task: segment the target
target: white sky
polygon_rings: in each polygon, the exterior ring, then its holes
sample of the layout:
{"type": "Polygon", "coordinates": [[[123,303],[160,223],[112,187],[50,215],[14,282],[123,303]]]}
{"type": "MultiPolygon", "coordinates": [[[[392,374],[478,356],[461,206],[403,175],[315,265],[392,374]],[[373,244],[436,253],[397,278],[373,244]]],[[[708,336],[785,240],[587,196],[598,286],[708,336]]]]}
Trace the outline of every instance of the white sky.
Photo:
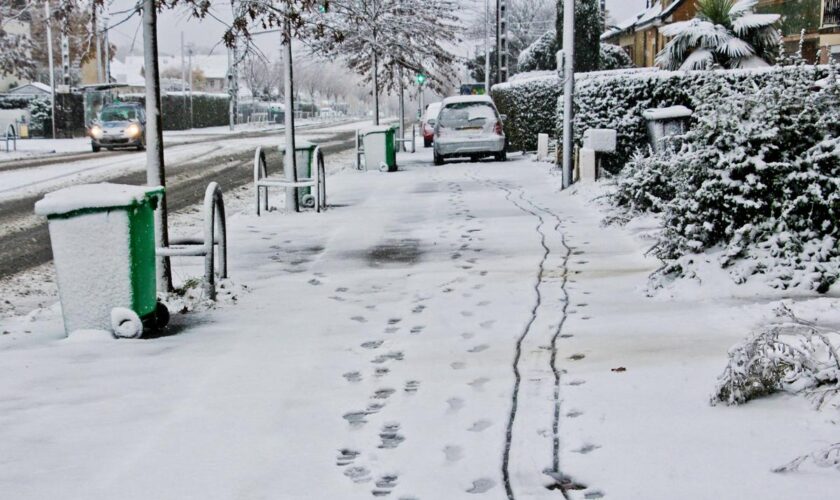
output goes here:
{"type": "MultiPolygon", "coordinates": [[[[200,21],[189,19],[182,9],[164,11],[159,17],[159,49],[161,53],[180,54],[180,34],[184,31],[185,43],[192,43],[198,48],[212,49],[215,45],[215,53],[224,53],[224,47],[219,43],[225,28],[221,21],[210,18],[200,21]]],[[[129,48],[134,40],[135,50],[142,51],[142,35],[139,31],[140,19],[138,15],[132,19],[114,28],[111,33],[111,41],[120,47],[129,48]]],[[[645,0],[606,0],[607,7],[616,21],[624,20],[644,8],[645,0]]],[[[257,45],[272,59],[279,42],[279,34],[270,34],[257,37],[257,45]]],[[[214,0],[214,14],[220,19],[227,22],[230,18],[230,0],[214,0]]],[[[126,10],[135,4],[136,0],[113,0],[110,11],[115,13],[126,10]]],[[[112,14],[111,25],[125,18],[124,15],[112,14]]],[[[475,0],[459,0],[466,5],[475,0]]]]}

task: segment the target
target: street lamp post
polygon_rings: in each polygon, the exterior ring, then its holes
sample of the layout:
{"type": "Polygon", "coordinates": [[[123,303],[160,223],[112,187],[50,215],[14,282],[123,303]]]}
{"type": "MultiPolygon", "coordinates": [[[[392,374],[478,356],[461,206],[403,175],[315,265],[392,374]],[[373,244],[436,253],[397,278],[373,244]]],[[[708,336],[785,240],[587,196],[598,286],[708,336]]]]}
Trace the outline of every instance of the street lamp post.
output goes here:
{"type": "Polygon", "coordinates": [[[574,36],[575,4],[574,0],[564,0],[563,39],[563,55],[565,63],[563,67],[564,95],[563,146],[563,157],[562,184],[564,189],[570,186],[573,181],[573,123],[574,111],[573,107],[575,82],[574,77],[574,36]]]}

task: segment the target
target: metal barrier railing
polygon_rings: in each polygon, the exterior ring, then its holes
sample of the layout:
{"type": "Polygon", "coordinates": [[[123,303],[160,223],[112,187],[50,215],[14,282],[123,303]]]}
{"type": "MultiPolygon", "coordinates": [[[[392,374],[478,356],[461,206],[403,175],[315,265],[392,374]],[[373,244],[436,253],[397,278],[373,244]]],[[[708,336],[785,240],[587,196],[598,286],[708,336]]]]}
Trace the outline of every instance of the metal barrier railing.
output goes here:
{"type": "Polygon", "coordinates": [[[16,130],[13,124],[9,124],[6,130],[5,137],[5,146],[6,152],[10,152],[9,146],[9,142],[11,139],[13,146],[13,151],[16,151],[16,147],[17,135],[16,130]]]}
{"type": "MultiPolygon", "coordinates": [[[[411,134],[410,139],[405,139],[404,135],[395,139],[396,143],[399,145],[403,145],[407,143],[411,144],[411,153],[416,153],[416,136],[415,138],[416,130],[416,125],[412,124],[411,130],[411,134]]],[[[405,151],[405,149],[403,146],[402,150],[405,151]]]]}
{"type": "Polygon", "coordinates": [[[261,215],[261,210],[268,211],[268,191],[269,187],[284,188],[291,188],[312,187],[315,191],[311,205],[319,213],[327,208],[326,191],[326,177],[324,157],[320,146],[316,146],[313,153],[315,164],[313,177],[300,179],[295,182],[284,179],[268,177],[266,157],[260,145],[255,151],[254,162],[254,180],[256,192],[256,212],[257,216],[261,215]]]}
{"type": "Polygon", "coordinates": [[[203,206],[204,218],[204,229],[203,238],[189,237],[171,238],[169,246],[155,249],[157,256],[177,257],[192,256],[205,258],[205,265],[204,290],[206,297],[214,301],[216,297],[215,278],[215,250],[218,245],[219,267],[219,277],[223,279],[227,278],[227,240],[225,211],[222,191],[217,182],[211,182],[206,189],[203,206]]]}

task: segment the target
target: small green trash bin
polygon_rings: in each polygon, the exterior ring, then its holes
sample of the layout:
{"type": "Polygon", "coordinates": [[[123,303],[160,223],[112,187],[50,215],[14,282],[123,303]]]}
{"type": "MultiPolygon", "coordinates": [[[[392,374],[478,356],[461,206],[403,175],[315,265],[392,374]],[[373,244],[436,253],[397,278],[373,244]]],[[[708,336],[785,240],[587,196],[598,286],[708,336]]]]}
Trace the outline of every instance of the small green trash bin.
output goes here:
{"type": "MultiPolygon", "coordinates": [[[[315,165],[315,151],[317,144],[302,140],[295,140],[295,160],[298,180],[312,178],[315,165]]],[[[309,207],[314,207],[315,199],[312,193],[312,187],[297,188],[298,197],[298,201],[302,206],[309,207]]],[[[279,149],[285,165],[286,147],[284,143],[279,149]]]]}
{"type": "Polygon", "coordinates": [[[154,212],[165,190],[161,187],[136,186],[102,183],[69,187],[48,194],[34,206],[37,215],[47,216],[66,334],[87,329],[112,330],[119,336],[134,337],[142,335],[143,327],[162,327],[168,319],[168,313],[162,305],[158,305],[156,295],[156,272],[154,212]],[[114,321],[125,322],[132,311],[137,315],[127,328],[116,328],[114,321]]]}
{"type": "Polygon", "coordinates": [[[364,164],[365,170],[376,170],[392,172],[397,170],[395,140],[397,127],[391,126],[376,126],[360,130],[364,152],[364,164]]]}

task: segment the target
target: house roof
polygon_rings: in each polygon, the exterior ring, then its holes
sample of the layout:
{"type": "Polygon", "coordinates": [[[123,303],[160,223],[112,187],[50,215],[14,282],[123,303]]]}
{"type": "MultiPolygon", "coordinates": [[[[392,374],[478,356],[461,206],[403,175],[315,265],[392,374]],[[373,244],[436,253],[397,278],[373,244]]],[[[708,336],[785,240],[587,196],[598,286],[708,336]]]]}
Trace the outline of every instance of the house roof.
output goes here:
{"type": "Polygon", "coordinates": [[[11,89],[7,92],[10,94],[29,95],[51,94],[52,90],[50,86],[39,82],[33,82],[24,84],[11,89]]]}
{"type": "Polygon", "coordinates": [[[663,8],[661,0],[657,0],[652,6],[643,10],[632,17],[624,20],[613,27],[607,30],[602,35],[600,39],[605,40],[626,32],[634,32],[653,25],[659,25],[679,7],[689,0],[675,0],[669,5],[663,8]]]}

